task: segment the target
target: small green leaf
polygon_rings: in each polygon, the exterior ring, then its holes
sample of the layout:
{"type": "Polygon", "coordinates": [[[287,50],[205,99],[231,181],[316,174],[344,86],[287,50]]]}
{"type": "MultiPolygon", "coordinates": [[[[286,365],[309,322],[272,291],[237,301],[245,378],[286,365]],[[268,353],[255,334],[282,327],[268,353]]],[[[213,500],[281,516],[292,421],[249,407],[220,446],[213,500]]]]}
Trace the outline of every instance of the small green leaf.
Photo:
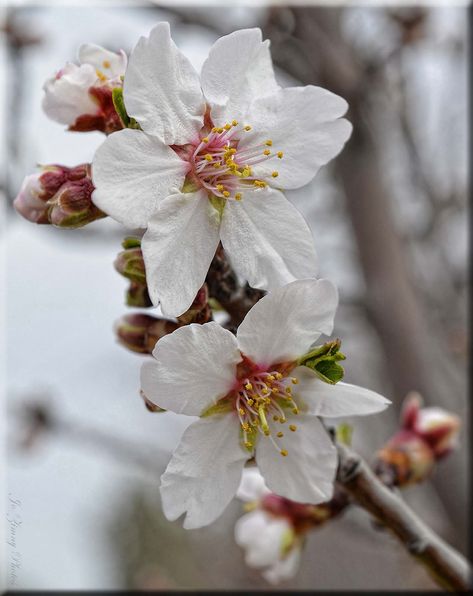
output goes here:
{"type": "Polygon", "coordinates": [[[127,113],[124,101],[123,94],[123,87],[115,87],[112,92],[112,100],[116,111],[124,127],[124,128],[141,129],[140,125],[138,123],[135,119],[130,117],[127,113]]]}
{"type": "Polygon", "coordinates": [[[123,87],[115,87],[112,92],[112,100],[116,111],[121,120],[124,127],[127,128],[129,127],[130,119],[126,111],[123,95],[123,87]]]}
{"type": "Polygon", "coordinates": [[[339,351],[341,346],[341,341],[338,339],[327,342],[321,346],[316,347],[308,353],[303,356],[298,360],[298,364],[309,368],[314,371],[321,380],[330,384],[335,384],[343,379],[344,374],[344,370],[342,366],[338,364],[338,361],[346,359],[345,355],[339,351]]]}

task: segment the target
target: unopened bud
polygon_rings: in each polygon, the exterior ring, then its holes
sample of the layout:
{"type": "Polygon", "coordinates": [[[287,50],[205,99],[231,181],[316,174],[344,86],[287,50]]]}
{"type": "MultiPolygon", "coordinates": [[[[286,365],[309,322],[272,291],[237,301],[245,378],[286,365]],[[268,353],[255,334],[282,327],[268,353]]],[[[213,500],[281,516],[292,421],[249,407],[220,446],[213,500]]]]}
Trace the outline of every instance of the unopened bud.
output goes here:
{"type": "Polygon", "coordinates": [[[119,342],[132,351],[147,354],[151,354],[158,340],[178,328],[178,324],[174,322],[144,314],[129,314],[121,318],[115,325],[115,331],[119,342]]]}
{"type": "Polygon", "coordinates": [[[141,248],[137,247],[135,248],[129,248],[119,253],[114,262],[114,266],[118,273],[119,273],[128,279],[135,282],[146,285],[146,277],[144,261],[141,248]]]}
{"type": "Polygon", "coordinates": [[[450,453],[455,446],[460,426],[460,421],[459,417],[441,408],[435,407],[422,408],[422,398],[417,392],[411,392],[406,396],[401,413],[401,428],[386,444],[378,453],[375,468],[377,473],[389,484],[400,486],[416,483],[425,480],[431,473],[436,462],[450,453]]]}
{"type": "Polygon", "coordinates": [[[106,215],[92,203],[92,193],[94,189],[91,178],[90,164],[82,164],[72,168],[60,165],[43,166],[40,172],[26,177],[18,195],[14,202],[15,209],[28,220],[36,223],[49,224],[63,228],[79,228],[106,215]]]}
{"type": "Polygon", "coordinates": [[[187,325],[191,323],[197,323],[202,324],[212,320],[212,312],[208,302],[209,298],[207,286],[205,283],[198,292],[190,308],[184,313],[177,318],[180,325],[187,325]]]}

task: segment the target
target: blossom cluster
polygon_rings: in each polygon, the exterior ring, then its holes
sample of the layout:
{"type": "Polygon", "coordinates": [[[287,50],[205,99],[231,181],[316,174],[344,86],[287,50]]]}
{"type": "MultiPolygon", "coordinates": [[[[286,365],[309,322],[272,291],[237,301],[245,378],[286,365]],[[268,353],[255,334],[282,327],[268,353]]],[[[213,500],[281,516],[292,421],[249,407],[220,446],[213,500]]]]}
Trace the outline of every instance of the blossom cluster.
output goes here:
{"type": "MultiPolygon", "coordinates": [[[[127,295],[128,306],[159,307],[166,320],[141,313],[124,317],[117,326],[119,341],[136,352],[153,355],[141,368],[141,394],[150,411],[172,411],[192,418],[161,479],[160,489],[164,514],[171,521],[184,515],[184,528],[198,528],[216,520],[236,494],[247,463],[257,464],[264,488],[256,500],[263,505],[240,520],[236,540],[247,549],[247,558],[263,569],[270,582],[289,577],[297,567],[308,515],[315,516],[313,507],[327,502],[333,497],[338,452],[321,419],[372,414],[384,410],[390,402],[376,392],[343,382],[342,353],[339,339],[316,344],[322,335],[331,336],[339,296],[333,282],[317,278],[318,264],[311,229],[284,192],[305,186],[342,149],[353,127],[344,117],[348,107],[344,99],[318,86],[281,87],[275,76],[269,48],[259,29],[238,30],[215,41],[199,75],[171,38],[169,23],[162,22],[140,39],[129,57],[88,43],[79,49],[79,64],[69,63],[45,83],[43,107],[49,117],[75,131],[100,130],[107,136],[90,163],[71,168],[53,164],[26,178],[14,205],[30,221],[75,228],[107,215],[127,227],[142,229],[142,239],[126,238],[114,267],[131,282],[127,295]],[[252,288],[267,292],[245,315],[235,334],[213,320],[206,279],[217,250],[223,249],[237,275],[252,288]],[[257,549],[265,531],[274,536],[270,553],[257,549]]],[[[422,421],[418,419],[415,433],[420,437],[422,421]]]]}

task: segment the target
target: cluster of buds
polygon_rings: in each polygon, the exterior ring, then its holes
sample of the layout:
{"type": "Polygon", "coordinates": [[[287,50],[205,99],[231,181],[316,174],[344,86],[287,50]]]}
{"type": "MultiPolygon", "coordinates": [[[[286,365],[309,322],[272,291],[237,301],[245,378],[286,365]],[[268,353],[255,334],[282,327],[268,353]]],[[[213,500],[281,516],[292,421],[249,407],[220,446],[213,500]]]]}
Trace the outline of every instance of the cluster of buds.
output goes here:
{"type": "Polygon", "coordinates": [[[401,427],[376,455],[375,470],[378,476],[388,485],[401,487],[424,481],[433,471],[435,463],[450,453],[456,445],[460,424],[459,417],[441,408],[435,407],[422,408],[422,398],[417,392],[411,392],[406,396],[401,415],[401,427]]]}
{"type": "Polygon", "coordinates": [[[79,50],[79,64],[68,63],[44,84],[43,110],[52,120],[67,125],[69,130],[82,132],[93,131],[100,131],[108,134],[123,128],[123,123],[114,105],[113,93],[115,89],[121,90],[127,63],[127,55],[122,51],[115,53],[93,44],[83,44],[79,50]]]}
{"type": "Polygon", "coordinates": [[[336,490],[332,499],[328,502],[317,505],[304,504],[295,502],[270,492],[256,467],[245,468],[237,496],[244,501],[247,513],[240,518],[235,527],[235,540],[245,551],[245,560],[248,565],[261,570],[263,576],[269,583],[274,584],[290,579],[297,573],[303,548],[308,531],[323,524],[345,510],[348,500],[346,493],[336,490]]]}
{"type": "Polygon", "coordinates": [[[41,167],[41,171],[26,177],[18,194],[13,203],[16,210],[24,217],[33,223],[48,224],[63,228],[78,228],[98,219],[105,217],[104,213],[92,203],[92,194],[94,187],[91,177],[91,169],[90,164],[82,164],[72,168],[60,165],[50,165],[41,167]]]}
{"type": "MultiPolygon", "coordinates": [[[[114,264],[115,270],[130,281],[130,285],[126,293],[126,303],[128,306],[145,308],[153,306],[148,292],[145,265],[141,248],[141,242],[140,238],[134,237],[126,237],[122,243],[123,250],[118,254],[114,264]]],[[[209,295],[207,286],[205,283],[198,291],[194,300],[189,309],[177,318],[179,326],[186,325],[193,323],[198,323],[202,324],[212,320],[212,312],[209,303],[209,295]]]]}

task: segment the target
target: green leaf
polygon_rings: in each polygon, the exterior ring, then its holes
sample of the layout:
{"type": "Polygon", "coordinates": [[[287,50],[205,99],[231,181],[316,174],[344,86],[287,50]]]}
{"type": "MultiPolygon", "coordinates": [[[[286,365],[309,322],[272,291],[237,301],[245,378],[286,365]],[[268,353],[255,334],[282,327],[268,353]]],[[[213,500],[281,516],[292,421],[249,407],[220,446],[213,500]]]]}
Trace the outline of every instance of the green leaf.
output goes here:
{"type": "Polygon", "coordinates": [[[306,366],[315,372],[320,379],[330,384],[335,384],[343,379],[344,373],[344,368],[337,362],[346,359],[345,355],[339,351],[341,346],[341,341],[338,339],[327,342],[321,346],[316,347],[308,353],[301,357],[298,361],[298,365],[306,366]]]}
{"type": "Polygon", "coordinates": [[[127,113],[124,101],[123,94],[123,87],[115,87],[112,92],[112,100],[116,111],[124,127],[124,128],[141,129],[140,125],[138,123],[135,119],[130,117],[127,113]]]}

